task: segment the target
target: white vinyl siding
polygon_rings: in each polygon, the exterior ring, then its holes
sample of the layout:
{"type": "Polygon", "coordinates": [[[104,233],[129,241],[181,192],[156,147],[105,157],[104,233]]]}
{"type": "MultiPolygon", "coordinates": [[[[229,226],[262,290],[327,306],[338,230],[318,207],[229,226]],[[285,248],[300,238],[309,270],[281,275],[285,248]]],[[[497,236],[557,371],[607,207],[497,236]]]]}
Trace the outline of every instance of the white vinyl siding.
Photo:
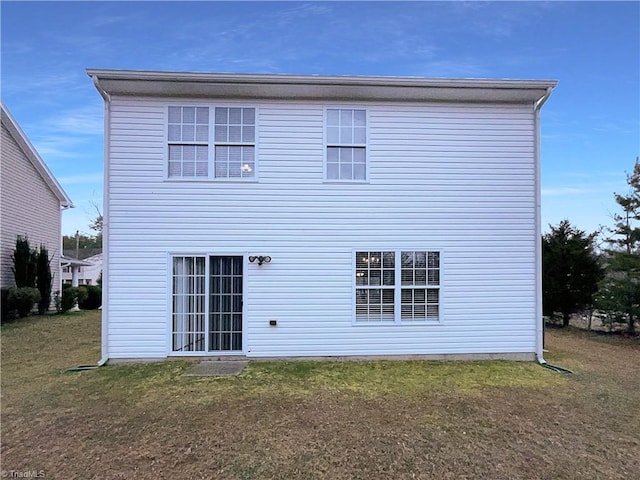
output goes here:
{"type": "Polygon", "coordinates": [[[17,236],[27,236],[31,247],[38,249],[42,244],[47,248],[53,277],[52,282],[52,300],[54,292],[60,291],[62,285],[60,263],[61,239],[61,205],[59,200],[3,122],[1,127],[0,204],[0,216],[2,220],[2,227],[0,233],[0,287],[15,286],[11,257],[15,248],[17,236]]]}
{"type": "MultiPolygon", "coordinates": [[[[326,108],[343,108],[321,102],[256,101],[256,137],[260,183],[222,182],[166,182],[163,162],[167,103],[216,107],[199,99],[138,99],[114,96],[111,103],[108,181],[109,223],[109,355],[113,358],[165,358],[171,349],[171,270],[166,259],[169,252],[224,254],[269,255],[273,261],[261,266],[245,261],[244,354],[250,357],[333,355],[388,355],[535,352],[536,273],[534,119],[532,105],[444,103],[413,104],[396,102],[366,103],[368,183],[325,182],[322,170],[326,157],[325,120],[326,108]],[[438,321],[354,322],[354,251],[417,251],[442,250],[438,321]]],[[[414,287],[436,289],[433,285],[414,287]]]]}

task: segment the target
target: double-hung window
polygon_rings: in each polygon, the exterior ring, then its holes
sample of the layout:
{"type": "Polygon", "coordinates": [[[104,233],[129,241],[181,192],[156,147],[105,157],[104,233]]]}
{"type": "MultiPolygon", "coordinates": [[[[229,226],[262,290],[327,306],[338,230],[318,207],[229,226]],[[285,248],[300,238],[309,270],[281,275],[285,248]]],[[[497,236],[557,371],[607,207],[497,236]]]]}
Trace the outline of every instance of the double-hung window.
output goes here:
{"type": "Polygon", "coordinates": [[[207,178],[209,174],[209,108],[192,106],[169,106],[168,111],[168,178],[207,178]]]}
{"type": "Polygon", "coordinates": [[[367,119],[366,110],[360,109],[328,108],[326,112],[326,180],[333,181],[367,181],[367,119]]]}
{"type": "Polygon", "coordinates": [[[235,180],[254,179],[256,175],[256,109],[250,107],[169,106],[167,128],[168,156],[168,179],[222,179],[235,180]]]}
{"type": "Polygon", "coordinates": [[[394,321],[395,273],[395,252],[369,251],[371,252],[357,252],[355,260],[356,306],[356,321],[394,321]]]}
{"type": "Polygon", "coordinates": [[[400,294],[401,298],[400,307],[400,317],[401,321],[422,320],[439,320],[440,259],[440,253],[435,251],[401,251],[401,279],[400,294]]]}
{"type": "Polygon", "coordinates": [[[215,107],[215,152],[214,161],[216,178],[240,179],[255,178],[255,108],[225,107],[215,107]]]}
{"type": "Polygon", "coordinates": [[[359,251],[355,253],[355,319],[356,323],[385,321],[395,322],[436,321],[440,319],[440,252],[422,250],[412,251],[359,251]]]}

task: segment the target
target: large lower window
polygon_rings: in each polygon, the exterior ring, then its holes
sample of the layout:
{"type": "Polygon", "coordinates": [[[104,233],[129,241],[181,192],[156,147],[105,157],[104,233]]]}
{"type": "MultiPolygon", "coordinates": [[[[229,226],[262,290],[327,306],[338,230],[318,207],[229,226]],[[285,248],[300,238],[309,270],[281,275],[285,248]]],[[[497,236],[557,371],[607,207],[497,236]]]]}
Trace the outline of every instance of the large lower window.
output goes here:
{"type": "Polygon", "coordinates": [[[439,252],[427,251],[402,251],[401,256],[401,312],[400,317],[402,321],[411,320],[438,320],[439,314],[440,258],[439,252]]]}
{"type": "Polygon", "coordinates": [[[399,321],[404,322],[434,320],[440,320],[440,253],[436,251],[358,251],[355,255],[355,322],[368,322],[399,321]]]}

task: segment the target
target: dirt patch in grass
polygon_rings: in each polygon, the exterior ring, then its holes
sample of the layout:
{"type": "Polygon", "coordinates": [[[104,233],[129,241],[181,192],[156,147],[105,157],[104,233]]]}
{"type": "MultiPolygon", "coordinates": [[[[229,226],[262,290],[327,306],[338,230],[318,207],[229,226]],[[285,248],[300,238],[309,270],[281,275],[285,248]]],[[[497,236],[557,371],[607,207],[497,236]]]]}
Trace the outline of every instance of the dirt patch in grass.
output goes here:
{"type": "Polygon", "coordinates": [[[575,370],[575,376],[561,376],[530,363],[498,362],[252,362],[238,378],[186,377],[190,362],[111,366],[80,373],[66,373],[65,368],[98,361],[99,319],[95,312],[30,320],[2,328],[2,452],[4,471],[44,470],[47,479],[81,479],[343,479],[630,479],[640,471],[639,409],[640,395],[640,348],[637,339],[611,338],[570,330],[547,331],[547,360],[575,370]]]}

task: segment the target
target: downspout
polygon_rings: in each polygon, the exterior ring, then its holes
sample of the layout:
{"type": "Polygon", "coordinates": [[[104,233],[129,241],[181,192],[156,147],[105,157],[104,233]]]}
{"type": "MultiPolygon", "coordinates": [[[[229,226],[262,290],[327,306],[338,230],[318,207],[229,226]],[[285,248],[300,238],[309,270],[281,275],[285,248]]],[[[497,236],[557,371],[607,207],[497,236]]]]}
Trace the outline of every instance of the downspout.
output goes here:
{"type": "Polygon", "coordinates": [[[103,208],[103,233],[102,244],[103,256],[102,279],[102,300],[101,335],[101,358],[96,366],[103,366],[109,360],[108,343],[108,326],[109,304],[109,205],[109,170],[110,148],[110,107],[111,97],[102,87],[97,76],[93,74],[92,78],[94,85],[104,100],[104,163],[103,208]]]}
{"type": "Polygon", "coordinates": [[[542,250],[541,239],[542,235],[541,228],[541,173],[540,150],[540,138],[541,134],[540,123],[540,111],[542,107],[551,95],[552,87],[548,87],[546,93],[538,100],[534,104],[535,140],[535,158],[536,170],[535,174],[536,204],[535,210],[536,234],[535,250],[536,264],[536,320],[536,360],[542,366],[558,373],[574,373],[569,370],[547,363],[543,356],[544,334],[544,324],[542,298],[542,250]]]}

